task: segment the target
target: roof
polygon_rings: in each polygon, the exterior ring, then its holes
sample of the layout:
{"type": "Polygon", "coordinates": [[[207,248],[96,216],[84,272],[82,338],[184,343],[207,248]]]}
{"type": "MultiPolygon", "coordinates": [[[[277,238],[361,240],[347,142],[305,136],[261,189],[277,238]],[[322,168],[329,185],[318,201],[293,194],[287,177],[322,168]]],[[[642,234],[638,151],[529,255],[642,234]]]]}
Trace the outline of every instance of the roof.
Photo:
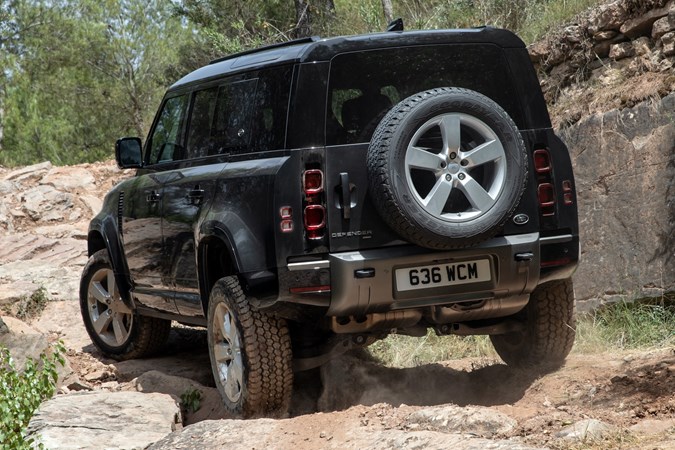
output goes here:
{"type": "Polygon", "coordinates": [[[525,48],[523,41],[510,31],[488,27],[467,29],[411,31],[401,32],[389,32],[337,37],[323,39],[315,38],[307,38],[269,46],[224,57],[192,72],[175,83],[170,89],[177,89],[186,85],[202,81],[274,64],[330,61],[336,54],[365,50],[406,46],[463,43],[490,43],[506,48],[525,48]]]}

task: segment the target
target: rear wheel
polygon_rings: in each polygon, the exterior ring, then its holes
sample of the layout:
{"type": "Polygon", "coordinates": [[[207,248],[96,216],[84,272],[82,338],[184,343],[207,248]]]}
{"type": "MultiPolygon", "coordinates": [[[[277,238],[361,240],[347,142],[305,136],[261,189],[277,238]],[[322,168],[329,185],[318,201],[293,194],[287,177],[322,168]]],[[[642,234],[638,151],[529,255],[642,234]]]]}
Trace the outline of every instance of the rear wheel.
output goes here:
{"type": "Polygon", "coordinates": [[[225,406],[232,413],[241,417],[264,416],[284,416],[287,412],[291,397],[293,380],[291,342],[287,324],[284,320],[252,309],[238,282],[237,277],[225,277],[216,282],[210,296],[208,314],[208,343],[214,379],[225,406]]]}
{"type": "Polygon", "coordinates": [[[141,316],[127,306],[122,300],[114,271],[111,264],[107,250],[103,249],[91,256],[83,271],[80,288],[80,307],[85,327],[92,341],[101,352],[109,357],[120,360],[144,357],[155,353],[166,343],[171,327],[171,321],[141,316]]]}
{"type": "Polygon", "coordinates": [[[518,318],[524,322],[524,331],[499,335],[492,335],[491,340],[499,356],[509,365],[517,367],[539,367],[543,369],[552,369],[560,367],[571,350],[574,342],[575,332],[575,321],[573,284],[571,279],[566,279],[545,284],[537,288],[531,295],[528,305],[518,314],[518,318]]]}

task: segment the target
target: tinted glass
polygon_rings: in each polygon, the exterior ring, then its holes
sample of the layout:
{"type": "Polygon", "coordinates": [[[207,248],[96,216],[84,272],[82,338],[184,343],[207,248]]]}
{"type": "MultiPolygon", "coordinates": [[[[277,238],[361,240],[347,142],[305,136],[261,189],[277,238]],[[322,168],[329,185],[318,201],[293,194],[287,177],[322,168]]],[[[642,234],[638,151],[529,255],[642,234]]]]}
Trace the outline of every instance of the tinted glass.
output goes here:
{"type": "Polygon", "coordinates": [[[424,90],[440,87],[460,87],[474,90],[496,100],[518,124],[520,117],[516,93],[510,82],[511,74],[504,70],[508,67],[500,49],[494,45],[454,44],[456,45],[395,48],[337,55],[331,62],[329,97],[327,107],[327,145],[369,141],[376,126],[389,109],[401,100],[424,90]]]}
{"type": "Polygon", "coordinates": [[[242,80],[228,81],[218,86],[195,92],[187,144],[189,158],[195,158],[220,154],[237,154],[280,149],[284,148],[287,113],[292,67],[280,67],[248,75],[257,77],[242,80]]]}
{"type": "Polygon", "coordinates": [[[186,110],[188,98],[187,94],[180,96],[167,99],[163,106],[151,135],[148,143],[149,149],[148,163],[153,164],[170,161],[185,159],[186,155],[183,145],[183,126],[186,114],[186,110]]]}

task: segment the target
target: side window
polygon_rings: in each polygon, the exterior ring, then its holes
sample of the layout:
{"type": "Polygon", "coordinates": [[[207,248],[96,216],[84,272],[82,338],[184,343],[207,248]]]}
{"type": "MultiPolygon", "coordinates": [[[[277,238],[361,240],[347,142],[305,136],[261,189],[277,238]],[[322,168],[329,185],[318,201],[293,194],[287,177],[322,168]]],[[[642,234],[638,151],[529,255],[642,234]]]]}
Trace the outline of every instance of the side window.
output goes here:
{"type": "Polygon", "coordinates": [[[263,151],[283,149],[285,144],[288,108],[292,75],[292,66],[283,66],[260,71],[256,100],[256,106],[253,119],[253,134],[250,146],[253,151],[263,151]]]}
{"type": "Polygon", "coordinates": [[[192,113],[188,135],[187,146],[189,158],[196,158],[220,154],[230,154],[243,153],[247,152],[252,133],[251,121],[255,105],[257,78],[229,83],[198,91],[194,93],[192,113]]]}
{"type": "Polygon", "coordinates": [[[254,74],[256,78],[240,79],[235,81],[229,80],[223,84],[194,92],[192,111],[187,139],[187,158],[197,158],[220,154],[239,154],[284,149],[285,143],[288,107],[293,66],[284,66],[264,70],[254,74]]]}
{"type": "Polygon", "coordinates": [[[213,148],[212,128],[219,88],[217,86],[212,88],[198,91],[194,94],[193,104],[187,143],[188,154],[189,158],[197,158],[207,156],[218,152],[213,148]]]}
{"type": "Polygon", "coordinates": [[[184,95],[176,97],[169,98],[164,104],[154,128],[150,136],[148,144],[149,149],[148,164],[154,164],[170,161],[185,159],[186,156],[184,147],[182,146],[183,136],[183,128],[188,100],[188,95],[184,95]]]}

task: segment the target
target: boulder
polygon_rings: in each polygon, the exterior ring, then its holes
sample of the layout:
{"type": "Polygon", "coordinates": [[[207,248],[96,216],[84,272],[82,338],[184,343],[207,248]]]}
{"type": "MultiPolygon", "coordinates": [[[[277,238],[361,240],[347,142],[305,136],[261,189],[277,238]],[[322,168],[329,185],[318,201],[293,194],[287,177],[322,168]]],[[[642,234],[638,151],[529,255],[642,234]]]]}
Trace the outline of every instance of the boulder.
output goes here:
{"type": "Polygon", "coordinates": [[[618,432],[616,427],[595,419],[585,419],[563,428],[555,436],[562,439],[583,442],[598,440],[609,437],[618,432]]]}
{"type": "Polygon", "coordinates": [[[176,376],[172,376],[156,370],[152,370],[144,373],[132,381],[132,383],[138,391],[147,393],[156,392],[172,395],[175,398],[180,399],[183,394],[191,390],[195,390],[201,392],[201,398],[199,408],[195,411],[185,411],[185,424],[191,424],[206,420],[232,418],[225,409],[220,394],[216,388],[205,386],[191,379],[176,376]]]}
{"type": "Polygon", "coordinates": [[[67,217],[71,211],[67,211],[73,207],[73,198],[72,194],[60,191],[49,185],[40,185],[24,191],[21,198],[22,202],[22,210],[34,221],[38,221],[61,220],[67,217]]]}
{"type": "Polygon", "coordinates": [[[667,16],[661,18],[654,22],[652,29],[652,38],[656,40],[660,38],[665,34],[671,31],[675,30],[675,12],[671,11],[667,16]]]}
{"type": "Polygon", "coordinates": [[[68,191],[89,189],[93,187],[95,183],[94,177],[91,172],[82,167],[55,167],[42,177],[39,184],[46,185],[51,185],[56,189],[62,191],[68,191]]]}
{"type": "Polygon", "coordinates": [[[44,335],[30,326],[18,319],[3,315],[0,319],[0,346],[8,348],[17,369],[22,370],[25,365],[26,361],[30,358],[37,361],[42,353],[48,349],[48,341],[44,335]]]}
{"type": "Polygon", "coordinates": [[[406,426],[417,425],[427,430],[449,433],[466,433],[478,436],[490,438],[499,435],[507,435],[516,428],[517,422],[503,413],[484,407],[474,407],[470,406],[462,407],[454,405],[450,405],[419,410],[411,414],[406,420],[406,426]]]}
{"type": "Polygon", "coordinates": [[[17,169],[3,175],[3,181],[15,180],[19,181],[30,177],[37,176],[41,176],[48,172],[52,167],[51,162],[47,161],[45,162],[17,169]]]}
{"type": "Polygon", "coordinates": [[[37,329],[45,333],[53,333],[57,334],[67,348],[82,352],[87,347],[93,345],[85,328],[81,317],[79,301],[75,300],[68,300],[66,301],[52,301],[48,303],[40,318],[34,325],[37,329]]]}
{"type": "Polygon", "coordinates": [[[632,42],[625,42],[616,44],[610,46],[609,57],[615,60],[619,60],[633,56],[635,52],[632,42]]]}
{"type": "Polygon", "coordinates": [[[671,56],[675,55],[675,32],[670,32],[663,35],[661,39],[663,44],[663,54],[666,56],[671,56]]]}
{"type": "Polygon", "coordinates": [[[141,449],[182,427],[181,409],[171,396],[157,393],[145,394],[137,392],[98,392],[79,392],[57,396],[43,403],[30,421],[27,433],[50,450],[68,449],[141,449]]]}
{"type": "Polygon", "coordinates": [[[639,16],[625,21],[620,28],[621,33],[632,39],[642,36],[647,36],[651,34],[653,24],[659,19],[668,15],[669,11],[669,6],[652,9],[639,16]]]}
{"type": "Polygon", "coordinates": [[[626,10],[624,2],[620,0],[616,0],[616,1],[604,4],[593,10],[589,18],[589,23],[588,30],[591,34],[595,34],[601,31],[618,31],[623,23],[624,19],[626,16],[626,10]]]}

